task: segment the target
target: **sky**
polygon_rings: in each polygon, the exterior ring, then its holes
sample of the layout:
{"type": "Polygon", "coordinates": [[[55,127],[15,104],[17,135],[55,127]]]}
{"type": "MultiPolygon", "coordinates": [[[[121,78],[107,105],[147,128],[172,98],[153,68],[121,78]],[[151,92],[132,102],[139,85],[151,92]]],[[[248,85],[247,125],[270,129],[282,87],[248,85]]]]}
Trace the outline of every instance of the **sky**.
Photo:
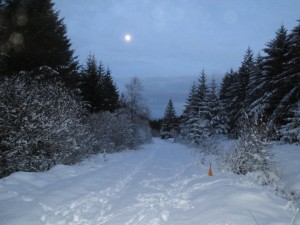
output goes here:
{"type": "Polygon", "coordinates": [[[232,69],[237,70],[240,66],[247,48],[250,47],[256,54],[264,48],[267,42],[272,40],[280,26],[284,25],[289,31],[297,25],[300,18],[300,0],[86,0],[53,0],[55,9],[63,19],[67,27],[67,33],[80,63],[84,65],[89,54],[95,55],[97,60],[110,68],[120,93],[125,91],[125,84],[129,83],[131,78],[135,76],[139,78],[143,84],[145,102],[151,110],[151,117],[155,119],[163,117],[168,101],[172,99],[177,115],[181,114],[193,82],[197,80],[202,70],[205,71],[209,83],[213,76],[220,83],[225,73],[232,69]],[[123,38],[127,34],[131,34],[131,40],[127,41],[123,38]]]}

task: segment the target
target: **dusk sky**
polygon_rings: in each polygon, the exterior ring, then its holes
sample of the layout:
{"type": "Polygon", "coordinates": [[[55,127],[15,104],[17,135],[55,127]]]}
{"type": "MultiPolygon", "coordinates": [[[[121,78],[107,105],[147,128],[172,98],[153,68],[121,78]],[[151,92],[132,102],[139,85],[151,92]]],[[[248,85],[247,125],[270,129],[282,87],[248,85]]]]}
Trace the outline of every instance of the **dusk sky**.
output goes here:
{"type": "Polygon", "coordinates": [[[169,99],[173,100],[177,115],[181,114],[189,91],[194,80],[198,79],[203,68],[206,73],[209,81],[213,75],[219,83],[226,72],[232,68],[236,71],[241,64],[246,49],[250,46],[255,54],[262,50],[267,42],[275,37],[275,33],[283,23],[289,31],[296,26],[300,17],[300,0],[86,0],[54,0],[56,10],[60,12],[60,17],[64,17],[64,22],[67,26],[68,36],[81,64],[85,64],[88,54],[93,54],[98,61],[102,61],[105,66],[109,66],[120,92],[124,91],[126,83],[129,83],[131,77],[136,76],[143,82],[146,102],[150,109],[152,118],[162,118],[169,99]],[[127,34],[132,36],[127,41],[123,37],[127,34]]]}

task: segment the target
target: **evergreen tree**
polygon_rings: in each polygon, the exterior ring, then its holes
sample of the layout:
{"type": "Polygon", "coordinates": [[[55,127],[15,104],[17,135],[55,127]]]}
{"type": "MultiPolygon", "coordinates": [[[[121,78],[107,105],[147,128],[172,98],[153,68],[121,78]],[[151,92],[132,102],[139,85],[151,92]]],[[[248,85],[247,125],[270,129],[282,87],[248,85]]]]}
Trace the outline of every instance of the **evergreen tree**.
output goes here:
{"type": "Polygon", "coordinates": [[[263,68],[263,76],[262,83],[261,87],[264,94],[258,100],[261,104],[259,107],[259,112],[265,120],[270,122],[272,124],[281,123],[280,118],[275,114],[273,114],[279,103],[287,90],[285,90],[284,85],[280,81],[284,75],[284,71],[288,68],[288,63],[289,39],[286,28],[282,25],[276,33],[276,37],[266,45],[268,46],[263,50],[267,55],[265,56],[263,68]]]}
{"type": "Polygon", "coordinates": [[[234,107],[232,111],[233,125],[233,132],[234,134],[238,134],[241,129],[243,125],[242,122],[244,119],[245,112],[249,111],[249,106],[247,101],[248,95],[247,89],[249,84],[250,74],[253,72],[254,68],[254,62],[252,49],[248,48],[244,56],[244,59],[241,66],[238,71],[235,84],[232,91],[234,92],[235,97],[233,100],[234,107]]]}
{"type": "Polygon", "coordinates": [[[191,122],[192,118],[195,118],[197,113],[197,107],[196,100],[195,95],[196,97],[196,91],[197,87],[194,81],[193,84],[189,93],[185,107],[185,109],[184,109],[180,123],[180,138],[185,141],[187,141],[189,131],[190,131],[191,126],[191,122]]]}
{"type": "Polygon", "coordinates": [[[196,131],[196,136],[198,136],[200,140],[201,139],[208,136],[209,132],[209,115],[208,96],[208,87],[206,81],[206,75],[204,71],[203,69],[200,76],[198,90],[196,94],[196,100],[198,104],[198,109],[197,122],[195,128],[199,130],[196,131]]]}
{"type": "Polygon", "coordinates": [[[299,99],[297,103],[292,105],[292,106],[288,111],[288,116],[285,120],[286,124],[285,124],[279,129],[279,133],[282,141],[284,141],[290,143],[300,143],[300,101],[299,99]]]}
{"type": "Polygon", "coordinates": [[[199,83],[196,90],[195,97],[196,113],[194,117],[189,118],[188,124],[189,122],[190,126],[189,124],[188,138],[192,143],[196,145],[200,145],[200,144],[203,139],[203,138],[207,137],[209,128],[208,113],[207,96],[208,92],[208,88],[206,82],[206,75],[203,69],[200,76],[200,77],[198,81],[199,83]]]}
{"type": "Polygon", "coordinates": [[[257,108],[260,104],[261,103],[257,100],[263,95],[262,83],[263,85],[263,66],[264,60],[260,53],[259,52],[254,62],[254,67],[252,71],[252,73],[250,73],[249,83],[247,88],[247,92],[248,94],[246,99],[246,103],[249,107],[249,116],[255,119],[256,120],[261,116],[259,115],[258,114],[258,108],[257,108]]]}
{"type": "Polygon", "coordinates": [[[299,116],[300,84],[300,20],[299,25],[294,28],[289,36],[288,41],[288,50],[287,57],[288,61],[286,70],[282,73],[277,76],[277,80],[275,92],[278,96],[280,100],[276,108],[273,113],[272,118],[277,126],[280,127],[280,134],[282,139],[289,142],[300,142],[299,129],[300,131],[299,116]]]}
{"type": "Polygon", "coordinates": [[[97,63],[95,58],[93,55],[89,55],[86,64],[86,66],[82,69],[81,74],[81,85],[80,83],[81,93],[84,101],[88,103],[90,112],[98,112],[102,110],[102,104],[103,106],[102,99],[102,94],[101,90],[102,86],[102,74],[99,72],[103,72],[97,67],[97,63]]]}
{"type": "Polygon", "coordinates": [[[114,84],[113,79],[111,75],[110,69],[108,68],[104,76],[100,76],[102,77],[102,89],[101,89],[103,101],[102,102],[102,109],[103,111],[107,111],[114,112],[118,107],[119,109],[119,96],[116,85],[114,84]]]}
{"type": "Polygon", "coordinates": [[[172,100],[170,99],[167,105],[162,122],[160,133],[161,138],[164,139],[170,138],[173,137],[174,139],[174,133],[177,133],[178,129],[178,123],[176,113],[173,104],[172,100]]]}
{"type": "Polygon", "coordinates": [[[241,66],[239,70],[239,87],[240,91],[239,92],[240,94],[239,99],[240,97],[239,101],[241,105],[241,108],[243,108],[243,111],[248,111],[249,105],[248,99],[249,93],[248,86],[249,88],[249,82],[250,78],[253,73],[254,69],[254,64],[253,53],[249,46],[245,54],[244,59],[241,66]]]}
{"type": "Polygon", "coordinates": [[[234,73],[231,69],[230,73],[226,74],[223,82],[220,94],[220,98],[225,108],[229,121],[229,129],[232,136],[236,138],[240,130],[241,130],[243,117],[249,106],[247,101],[249,93],[248,94],[247,89],[249,84],[250,74],[253,73],[254,67],[254,63],[252,49],[248,48],[245,54],[242,64],[237,73],[234,73]]]}
{"type": "Polygon", "coordinates": [[[209,123],[209,136],[212,136],[222,134],[226,134],[228,129],[228,123],[227,118],[222,108],[217,91],[217,85],[215,79],[213,78],[211,82],[208,94],[207,103],[208,101],[209,123]]]}
{"type": "Polygon", "coordinates": [[[66,28],[62,19],[59,18],[59,13],[54,11],[53,6],[54,5],[51,0],[6,0],[4,10],[5,28],[4,37],[1,37],[1,46],[6,46],[2,50],[8,57],[2,58],[3,62],[3,66],[0,72],[3,75],[9,75],[18,73],[20,71],[33,71],[41,67],[46,66],[58,71],[63,81],[69,86],[75,86],[75,73],[77,69],[77,63],[76,59],[73,55],[74,52],[71,48],[71,44],[66,34],[66,28]]]}
{"type": "Polygon", "coordinates": [[[236,129],[236,125],[238,120],[237,114],[238,116],[239,108],[237,108],[238,104],[238,98],[239,92],[238,94],[239,89],[237,87],[239,86],[238,73],[231,70],[230,72],[226,73],[222,83],[220,93],[220,97],[221,103],[228,118],[229,133],[231,137],[237,138],[238,132],[239,131],[236,129]]]}
{"type": "Polygon", "coordinates": [[[201,105],[205,100],[208,90],[208,88],[206,82],[206,75],[204,70],[202,70],[201,74],[198,81],[198,86],[196,92],[195,98],[197,103],[198,111],[198,113],[200,109],[201,111],[201,105]]]}

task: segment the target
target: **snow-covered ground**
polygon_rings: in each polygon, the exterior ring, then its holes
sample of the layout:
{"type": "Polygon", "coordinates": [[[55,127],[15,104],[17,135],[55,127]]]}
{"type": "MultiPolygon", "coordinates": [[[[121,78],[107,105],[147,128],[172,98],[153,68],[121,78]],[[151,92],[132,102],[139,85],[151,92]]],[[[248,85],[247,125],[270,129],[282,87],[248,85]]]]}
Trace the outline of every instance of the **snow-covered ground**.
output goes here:
{"type": "MultiPolygon", "coordinates": [[[[211,159],[214,176],[208,177],[208,162],[204,165],[199,165],[189,148],[179,144],[154,139],[154,143],[145,145],[139,151],[127,151],[110,155],[107,162],[103,161],[102,155],[98,155],[80,164],[72,166],[57,165],[49,171],[41,173],[28,173],[18,172],[0,180],[0,225],[32,225],[36,224],[75,225],[97,225],[101,224],[114,225],[132,225],[136,224],[147,225],[161,225],[165,224],[176,225],[276,225],[291,224],[295,213],[289,206],[288,201],[278,196],[267,186],[261,186],[250,183],[244,177],[226,173],[222,173],[216,169],[217,163],[211,159]]],[[[296,218],[293,224],[299,224],[296,218]]],[[[299,164],[299,160],[294,162],[299,164]]]]}
{"type": "MultiPolygon", "coordinates": [[[[276,167],[278,171],[278,175],[280,179],[278,186],[278,190],[284,192],[283,194],[289,199],[293,200],[296,206],[300,208],[300,145],[279,144],[272,146],[272,150],[275,157],[276,167]]],[[[300,221],[300,214],[299,219],[300,221]]]]}

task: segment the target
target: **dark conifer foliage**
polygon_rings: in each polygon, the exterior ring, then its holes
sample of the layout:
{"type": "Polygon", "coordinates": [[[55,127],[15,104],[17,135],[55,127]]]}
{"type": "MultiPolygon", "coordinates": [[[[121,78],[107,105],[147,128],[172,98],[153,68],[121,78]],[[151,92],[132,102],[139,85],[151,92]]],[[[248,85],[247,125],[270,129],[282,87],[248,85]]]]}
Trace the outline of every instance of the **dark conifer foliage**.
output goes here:
{"type": "Polygon", "coordinates": [[[2,58],[3,66],[0,72],[5,75],[17,74],[20,71],[33,71],[41,67],[46,66],[58,71],[64,82],[69,86],[74,86],[75,80],[73,76],[77,69],[77,63],[76,59],[73,55],[74,51],[72,50],[70,41],[67,37],[66,27],[63,22],[63,19],[60,19],[58,12],[54,12],[52,0],[6,0],[4,10],[5,26],[5,30],[4,34],[1,38],[1,52],[9,57],[2,58]]]}
{"type": "Polygon", "coordinates": [[[247,90],[246,103],[248,107],[248,112],[252,117],[256,115],[257,108],[255,107],[259,104],[258,103],[257,99],[263,94],[262,86],[263,82],[263,66],[264,60],[261,54],[259,53],[258,53],[254,61],[254,65],[253,69],[250,73],[249,83],[247,87],[247,90]]]}
{"type": "Polygon", "coordinates": [[[172,100],[170,99],[167,105],[161,127],[160,134],[161,138],[164,139],[170,138],[176,136],[177,136],[178,130],[178,121],[172,100]]]}
{"type": "Polygon", "coordinates": [[[185,141],[190,142],[196,145],[199,145],[201,139],[202,139],[208,135],[209,125],[208,116],[209,118],[209,111],[207,97],[208,99],[208,87],[206,83],[206,75],[203,69],[198,80],[198,84],[196,86],[195,82],[192,87],[189,95],[187,100],[187,104],[183,114],[180,127],[181,129],[180,134],[180,138],[185,141]]]}
{"type": "Polygon", "coordinates": [[[234,70],[230,70],[225,76],[222,83],[220,93],[220,99],[221,103],[223,106],[228,118],[229,134],[232,137],[237,137],[238,130],[236,128],[236,124],[238,123],[238,119],[239,119],[237,116],[239,112],[239,108],[237,106],[239,98],[238,99],[239,94],[238,91],[239,91],[238,87],[239,87],[238,73],[233,71],[234,70]]]}
{"type": "Polygon", "coordinates": [[[112,78],[110,69],[105,70],[103,65],[100,61],[99,66],[94,55],[89,55],[85,66],[83,66],[81,73],[81,78],[80,87],[83,100],[88,103],[88,107],[91,112],[108,111],[113,112],[120,107],[118,90],[112,78]]]}
{"type": "Polygon", "coordinates": [[[227,134],[228,130],[228,119],[226,114],[223,109],[221,102],[219,98],[218,87],[214,78],[213,78],[210,84],[209,89],[207,100],[208,104],[208,112],[209,128],[208,133],[209,131],[209,136],[214,136],[222,134],[227,134]]]}
{"type": "Polygon", "coordinates": [[[103,99],[102,104],[102,108],[100,109],[104,111],[108,111],[112,112],[119,108],[119,96],[117,88],[115,84],[114,83],[113,78],[112,78],[110,69],[108,68],[104,76],[101,76],[102,80],[102,85],[101,94],[103,99]]]}
{"type": "Polygon", "coordinates": [[[275,134],[280,134],[276,137],[291,142],[300,142],[300,134],[299,119],[297,119],[298,113],[300,94],[300,65],[300,24],[292,30],[291,34],[288,34],[287,30],[283,25],[279,28],[274,39],[268,42],[264,50],[265,56],[258,55],[254,61],[252,51],[248,49],[238,73],[226,74],[221,87],[220,98],[227,114],[229,118],[230,132],[232,136],[237,137],[242,125],[239,121],[243,121],[243,116],[248,115],[254,122],[262,120],[268,124],[271,133],[270,138],[276,138],[275,134]]]}
{"type": "Polygon", "coordinates": [[[264,94],[261,98],[260,102],[262,103],[261,114],[263,114],[266,121],[271,120],[276,123],[281,123],[279,118],[274,114],[273,115],[274,111],[277,107],[281,100],[284,95],[284,93],[289,90],[285,90],[284,83],[281,82],[285,76],[285,72],[288,67],[288,61],[289,41],[289,37],[286,28],[282,25],[276,33],[276,37],[268,43],[264,51],[267,54],[264,61],[263,72],[263,83],[262,90],[264,90],[264,94]]]}
{"type": "Polygon", "coordinates": [[[103,74],[101,74],[102,70],[98,69],[96,60],[94,56],[89,54],[86,64],[83,68],[81,72],[81,85],[80,83],[81,93],[84,101],[88,103],[90,112],[98,112],[101,110],[102,104],[102,99],[101,86],[102,78],[103,74]]]}

